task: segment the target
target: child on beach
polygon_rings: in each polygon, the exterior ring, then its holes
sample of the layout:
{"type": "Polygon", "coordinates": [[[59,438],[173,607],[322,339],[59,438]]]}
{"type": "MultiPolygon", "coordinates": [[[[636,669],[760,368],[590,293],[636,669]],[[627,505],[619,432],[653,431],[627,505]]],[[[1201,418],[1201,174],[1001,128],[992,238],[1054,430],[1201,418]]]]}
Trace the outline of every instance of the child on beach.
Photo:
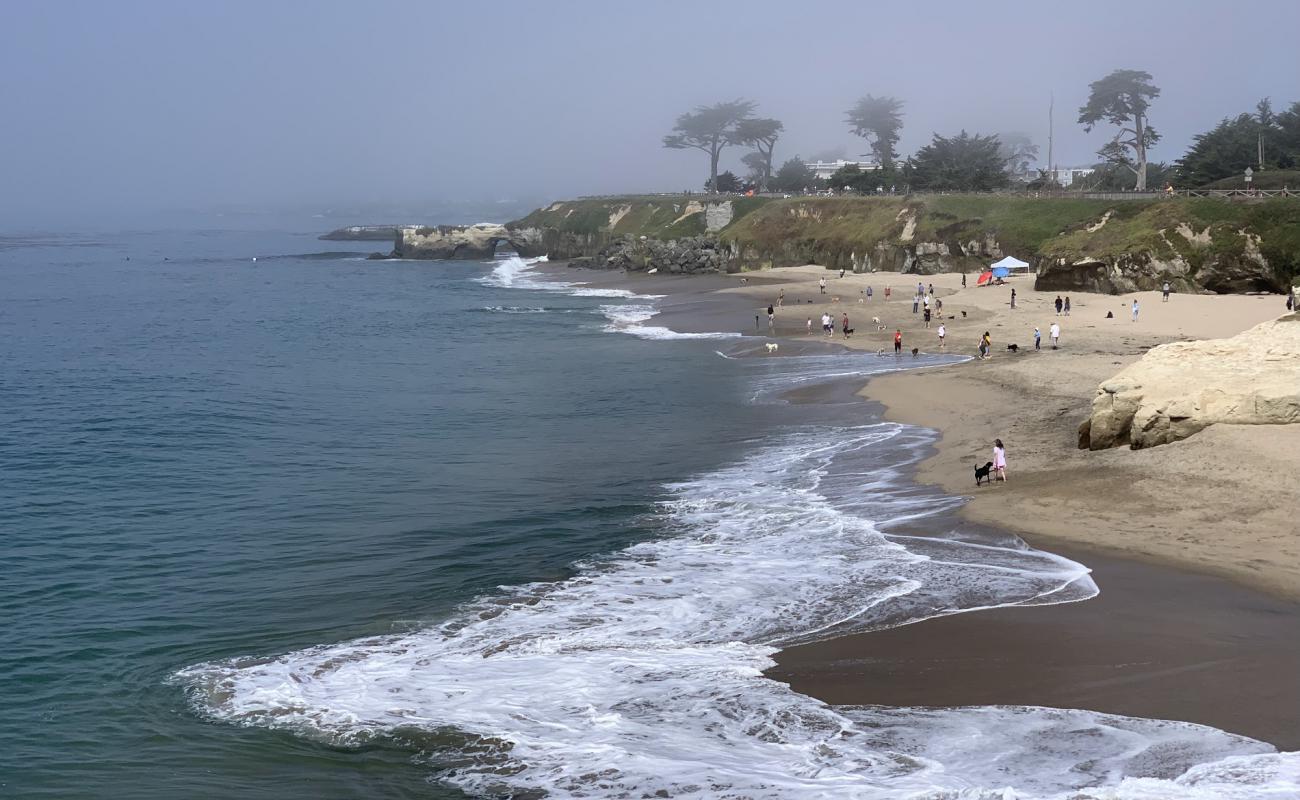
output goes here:
{"type": "Polygon", "coordinates": [[[888,284],[884,290],[884,296],[886,300],[889,300],[891,295],[891,288],[888,284]]]}
{"type": "Polygon", "coordinates": [[[979,348],[980,358],[985,359],[991,357],[991,341],[990,332],[986,331],[981,338],[979,348]]]}
{"type": "Polygon", "coordinates": [[[1035,327],[1033,332],[1034,340],[1034,347],[1035,351],[1041,351],[1041,332],[1039,328],[1035,327]]]}
{"type": "Polygon", "coordinates": [[[942,322],[937,330],[939,341],[939,345],[941,350],[945,349],[945,344],[946,330],[945,326],[942,322]]]}
{"type": "Polygon", "coordinates": [[[806,323],[806,329],[807,335],[811,335],[812,331],[812,321],[811,317],[808,317],[806,323]]]}
{"type": "Polygon", "coordinates": [[[1162,287],[1162,302],[1168,302],[1171,288],[1169,282],[1165,281],[1162,287]]]}
{"type": "Polygon", "coordinates": [[[901,355],[902,345],[902,337],[901,330],[896,330],[894,337],[894,351],[896,355],[901,355]]]}
{"type": "Polygon", "coordinates": [[[826,281],[824,277],[819,279],[819,287],[821,295],[826,293],[826,281]]]}
{"type": "Polygon", "coordinates": [[[995,438],[993,453],[993,465],[992,469],[998,480],[1005,482],[1007,479],[1006,470],[1007,472],[1005,449],[1002,440],[995,438]]]}
{"type": "Polygon", "coordinates": [[[1132,301],[1131,314],[1131,318],[1132,322],[1137,322],[1139,315],[1139,304],[1136,298],[1132,301]]]}
{"type": "Polygon", "coordinates": [[[1065,316],[1070,316],[1071,302],[1069,296],[1066,296],[1064,300],[1063,307],[1063,312],[1065,316]]]}

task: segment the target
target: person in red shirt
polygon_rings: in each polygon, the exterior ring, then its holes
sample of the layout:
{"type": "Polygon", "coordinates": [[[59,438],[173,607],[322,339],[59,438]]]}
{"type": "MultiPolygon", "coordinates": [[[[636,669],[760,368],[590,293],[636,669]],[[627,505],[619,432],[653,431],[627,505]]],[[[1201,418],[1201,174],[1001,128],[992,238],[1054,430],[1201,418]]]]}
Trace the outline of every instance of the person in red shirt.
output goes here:
{"type": "Polygon", "coordinates": [[[897,354],[901,354],[902,344],[902,337],[901,330],[896,330],[894,337],[894,352],[897,354]]]}

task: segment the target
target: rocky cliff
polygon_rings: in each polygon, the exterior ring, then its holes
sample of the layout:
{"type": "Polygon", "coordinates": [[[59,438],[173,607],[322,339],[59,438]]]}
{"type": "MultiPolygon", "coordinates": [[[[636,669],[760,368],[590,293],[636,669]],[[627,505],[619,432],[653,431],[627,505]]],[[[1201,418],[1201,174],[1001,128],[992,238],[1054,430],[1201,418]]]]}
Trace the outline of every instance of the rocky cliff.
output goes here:
{"type": "Polygon", "coordinates": [[[1300,424],[1300,315],[1292,314],[1278,320],[1264,323],[1229,339],[1166,344],[1152,349],[1136,362],[1099,386],[1090,415],[1079,427],[1079,447],[1095,450],[1126,445],[1136,449],[1164,444],[1189,437],[1212,424],[1300,424]]]}
{"type": "Polygon", "coordinates": [[[739,198],[683,195],[600,198],[557,202],[504,225],[399,229],[393,255],[410,258],[490,258],[498,245],[558,260],[582,259],[589,266],[640,270],[693,271],[758,269],[811,263],[852,271],[895,270],[919,274],[979,270],[1008,254],[1037,266],[1037,288],[1052,291],[1093,291],[1115,293],[1157,288],[1167,280],[1180,292],[1280,291],[1300,272],[1300,200],[1277,199],[1256,203],[1234,203],[1216,199],[1106,200],[975,195],[835,198],[739,198]]]}
{"type": "Polygon", "coordinates": [[[1300,201],[1280,198],[1259,203],[1235,203],[1214,199],[1178,200],[1118,204],[1090,222],[1067,229],[1039,247],[1037,289],[1050,291],[1077,290],[1111,293],[1158,289],[1166,280],[1178,291],[1239,292],[1285,290],[1300,270],[1300,201]]]}
{"type": "Polygon", "coordinates": [[[468,226],[404,227],[396,230],[392,258],[484,260],[493,258],[500,245],[526,256],[536,256],[545,254],[540,231],[526,229],[511,229],[501,224],[482,223],[468,226]]]}

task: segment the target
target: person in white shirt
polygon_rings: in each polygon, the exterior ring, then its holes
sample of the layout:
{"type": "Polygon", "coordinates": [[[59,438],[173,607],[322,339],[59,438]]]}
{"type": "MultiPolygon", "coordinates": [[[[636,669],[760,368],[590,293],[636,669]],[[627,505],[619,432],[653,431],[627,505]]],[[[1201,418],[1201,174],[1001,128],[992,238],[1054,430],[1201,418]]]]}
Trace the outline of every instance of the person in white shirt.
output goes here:
{"type": "Polygon", "coordinates": [[[1060,332],[1060,327],[1059,323],[1053,322],[1049,329],[1049,335],[1051,339],[1053,349],[1057,349],[1060,332]]]}
{"type": "Polygon", "coordinates": [[[938,333],[939,343],[941,350],[944,349],[945,345],[946,330],[945,325],[941,323],[938,329],[938,333]]]}

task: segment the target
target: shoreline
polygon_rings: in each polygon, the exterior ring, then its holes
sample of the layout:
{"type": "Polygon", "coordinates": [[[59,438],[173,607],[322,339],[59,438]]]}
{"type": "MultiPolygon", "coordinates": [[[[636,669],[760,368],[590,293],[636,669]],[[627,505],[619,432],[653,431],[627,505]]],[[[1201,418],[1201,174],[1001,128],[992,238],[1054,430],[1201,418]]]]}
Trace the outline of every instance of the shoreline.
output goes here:
{"type": "MultiPolygon", "coordinates": [[[[1139,465],[1109,464],[1099,474],[1068,477],[1069,513],[1034,512],[1042,497],[1061,498],[1060,472],[1039,476],[1018,466],[1016,445],[1037,435],[1040,449],[1073,447],[1073,423],[1084,414],[1096,385],[1153,344],[1188,334],[1165,328],[1126,335],[1119,348],[1093,343],[1056,376],[1056,383],[1030,413],[1021,413],[1006,434],[1012,470],[1008,483],[971,493],[969,457],[1006,403],[1036,389],[1015,372],[1048,353],[1004,357],[875,376],[854,394],[880,409],[882,419],[925,427],[936,434],[929,454],[908,477],[968,499],[954,515],[963,525],[1015,533],[1033,545],[1090,566],[1102,593],[1088,601],[1047,606],[1001,608],[946,616],[898,628],[851,635],[783,649],[767,675],[823,702],[858,705],[1040,705],[1199,723],[1269,742],[1283,750],[1300,749],[1300,688],[1293,678],[1300,670],[1300,585],[1289,573],[1300,558],[1274,566],[1213,563],[1208,557],[1223,548],[1135,546],[1123,540],[1133,530],[1154,530],[1163,506],[1135,505],[1133,496],[1116,495],[1117,487],[1140,485],[1140,472],[1181,446],[1202,444],[1191,457],[1193,467],[1203,448],[1254,447],[1262,436],[1300,444],[1300,429],[1278,438],[1272,425],[1215,436],[1217,425],[1186,441],[1145,451],[1071,451],[1056,470],[1078,471],[1078,460],[1144,457],[1139,465]],[[1100,536],[1084,526],[1098,512],[1085,502],[1090,491],[1112,506],[1118,496],[1130,525],[1118,535],[1100,536]]],[[[834,288],[836,272],[808,267],[745,275],[745,286],[733,275],[651,277],[572,268],[556,263],[544,272],[596,286],[662,296],[653,324],[691,333],[727,331],[756,335],[745,327],[768,294],[785,289],[788,306],[778,311],[775,339],[822,340],[802,333],[803,321],[812,314],[815,329],[824,303],[814,283],[823,275],[834,288]]],[[[833,344],[875,351],[893,331],[861,333],[869,312],[887,308],[893,318],[913,322],[898,289],[919,277],[879,274],[849,277],[875,282],[875,306],[841,302],[834,307],[857,318],[858,335],[846,343],[837,332],[833,344]],[[893,299],[885,305],[879,286],[893,279],[893,299]]],[[[949,322],[949,343],[958,331],[1007,328],[1006,312],[963,301],[964,323],[949,322]]],[[[960,275],[928,276],[950,310],[962,290],[940,286],[960,275]]],[[[1198,507],[1169,511],[1167,525],[1196,523],[1198,507]]],[[[827,402],[831,391],[841,403],[849,392],[842,386],[799,398],[799,402],[827,402]]],[[[1216,323],[1223,336],[1242,321],[1221,319],[1216,323]]],[[[1075,298],[1075,314],[1100,300],[1075,298]]],[[[917,335],[914,324],[905,326],[905,345],[917,335]]],[[[1043,457],[1030,450],[1019,462],[1043,457]]]]}

